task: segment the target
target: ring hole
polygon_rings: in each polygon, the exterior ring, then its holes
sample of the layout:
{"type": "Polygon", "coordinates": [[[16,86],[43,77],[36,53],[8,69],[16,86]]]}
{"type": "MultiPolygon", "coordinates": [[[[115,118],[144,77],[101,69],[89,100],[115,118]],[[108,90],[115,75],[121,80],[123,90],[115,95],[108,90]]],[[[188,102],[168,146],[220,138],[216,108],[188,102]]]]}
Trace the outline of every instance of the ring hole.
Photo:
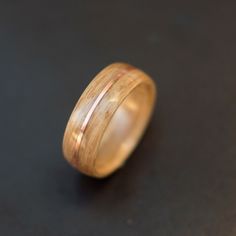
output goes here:
{"type": "Polygon", "coordinates": [[[130,95],[127,96],[114,114],[105,131],[100,143],[98,154],[98,158],[96,159],[95,166],[97,174],[102,177],[111,173],[125,162],[138,143],[145,129],[151,115],[155,96],[155,92],[153,88],[154,87],[147,83],[142,83],[133,90],[130,95]]]}

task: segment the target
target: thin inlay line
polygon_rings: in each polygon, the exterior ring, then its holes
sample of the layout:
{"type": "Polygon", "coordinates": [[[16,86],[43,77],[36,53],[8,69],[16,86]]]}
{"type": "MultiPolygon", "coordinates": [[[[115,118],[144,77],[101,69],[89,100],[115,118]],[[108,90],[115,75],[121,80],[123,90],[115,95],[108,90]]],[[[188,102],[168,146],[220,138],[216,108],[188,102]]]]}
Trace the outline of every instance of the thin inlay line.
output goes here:
{"type": "Polygon", "coordinates": [[[96,108],[101,101],[105,95],[116,82],[124,75],[133,69],[132,66],[131,68],[127,68],[127,69],[122,71],[118,74],[117,75],[114,79],[110,80],[109,82],[104,88],[94,102],[92,106],[86,116],[84,120],[80,129],[80,133],[78,134],[77,139],[75,145],[75,151],[74,156],[75,158],[75,154],[78,153],[79,147],[80,147],[83,136],[83,135],[92,116],[96,108]]]}

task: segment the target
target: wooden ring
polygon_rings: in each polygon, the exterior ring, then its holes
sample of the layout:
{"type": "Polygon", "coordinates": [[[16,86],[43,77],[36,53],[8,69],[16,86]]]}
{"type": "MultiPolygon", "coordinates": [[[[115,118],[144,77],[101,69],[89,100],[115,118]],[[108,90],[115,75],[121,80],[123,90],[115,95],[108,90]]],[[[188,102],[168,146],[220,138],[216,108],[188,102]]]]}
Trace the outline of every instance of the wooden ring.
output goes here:
{"type": "Polygon", "coordinates": [[[153,110],[156,94],[156,88],[152,79],[142,71],[130,65],[122,63],[114,63],[104,69],[95,77],[81,96],[74,109],[68,122],[65,132],[63,142],[63,152],[66,159],[71,165],[81,172],[87,175],[99,178],[108,176],[121,166],[127,159],[138,143],[148,123],[153,110]]]}

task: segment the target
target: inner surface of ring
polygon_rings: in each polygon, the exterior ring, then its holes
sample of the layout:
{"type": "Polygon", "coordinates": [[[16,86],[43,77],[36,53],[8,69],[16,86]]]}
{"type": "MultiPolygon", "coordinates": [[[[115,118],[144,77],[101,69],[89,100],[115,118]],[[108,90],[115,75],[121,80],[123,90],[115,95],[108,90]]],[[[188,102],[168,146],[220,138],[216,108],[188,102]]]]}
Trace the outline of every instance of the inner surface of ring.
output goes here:
{"type": "Polygon", "coordinates": [[[154,91],[146,84],[141,84],[132,91],[130,95],[128,95],[119,107],[113,116],[110,122],[105,131],[99,147],[98,156],[96,160],[95,165],[96,171],[100,174],[106,173],[108,174],[113,171],[117,167],[122,165],[122,164],[133,150],[138,142],[146,126],[147,121],[149,120],[150,114],[152,110],[152,105],[154,97],[154,91]]]}

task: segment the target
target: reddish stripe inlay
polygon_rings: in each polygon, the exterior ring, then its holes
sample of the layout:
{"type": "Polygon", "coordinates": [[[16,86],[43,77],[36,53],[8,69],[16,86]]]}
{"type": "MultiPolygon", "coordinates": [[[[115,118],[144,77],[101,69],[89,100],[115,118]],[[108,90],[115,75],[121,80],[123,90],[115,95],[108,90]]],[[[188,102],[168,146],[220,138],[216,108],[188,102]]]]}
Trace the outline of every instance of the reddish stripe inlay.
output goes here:
{"type": "Polygon", "coordinates": [[[98,96],[94,102],[92,106],[88,112],[84,120],[80,129],[80,133],[78,134],[75,146],[75,152],[74,157],[77,152],[78,154],[79,147],[80,147],[83,136],[83,135],[92,116],[96,108],[101,101],[105,95],[114,84],[124,75],[128,72],[132,70],[134,68],[130,67],[125,70],[123,70],[119,73],[117,75],[114,79],[110,80],[109,82],[104,88],[98,96]]]}

